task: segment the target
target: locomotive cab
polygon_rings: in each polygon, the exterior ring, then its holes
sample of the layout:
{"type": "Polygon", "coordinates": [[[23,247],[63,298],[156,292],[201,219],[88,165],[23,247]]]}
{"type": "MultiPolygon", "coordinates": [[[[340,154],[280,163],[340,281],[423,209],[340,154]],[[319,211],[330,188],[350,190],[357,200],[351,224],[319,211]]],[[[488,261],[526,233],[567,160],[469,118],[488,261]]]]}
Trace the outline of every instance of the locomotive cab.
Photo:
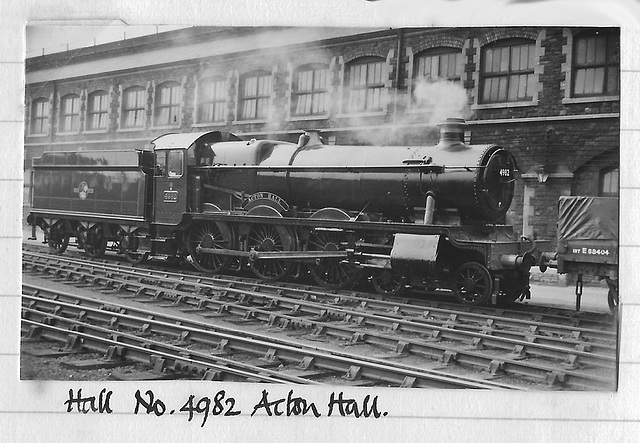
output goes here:
{"type": "Polygon", "coordinates": [[[210,166],[215,160],[216,153],[212,147],[214,143],[231,140],[241,140],[233,134],[224,134],[219,131],[178,134],[167,134],[159,137],[151,142],[153,148],[155,161],[154,178],[154,223],[162,225],[178,225],[183,219],[183,213],[199,210],[198,194],[194,197],[189,193],[197,193],[198,186],[194,186],[192,182],[197,181],[196,177],[189,177],[188,166],[210,166]]]}

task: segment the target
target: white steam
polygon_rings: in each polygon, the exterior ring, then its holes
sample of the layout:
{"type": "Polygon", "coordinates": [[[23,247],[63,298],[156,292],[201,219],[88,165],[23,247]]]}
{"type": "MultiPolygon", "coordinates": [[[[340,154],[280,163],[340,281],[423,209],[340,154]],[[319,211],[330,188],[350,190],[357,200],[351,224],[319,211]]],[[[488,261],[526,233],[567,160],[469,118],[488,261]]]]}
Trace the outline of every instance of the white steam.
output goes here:
{"type": "Polygon", "coordinates": [[[424,112],[427,117],[426,123],[430,126],[434,126],[446,119],[450,117],[459,117],[467,119],[471,116],[471,112],[468,102],[467,92],[461,84],[443,79],[435,81],[421,79],[416,81],[416,85],[413,92],[414,106],[424,112]]]}

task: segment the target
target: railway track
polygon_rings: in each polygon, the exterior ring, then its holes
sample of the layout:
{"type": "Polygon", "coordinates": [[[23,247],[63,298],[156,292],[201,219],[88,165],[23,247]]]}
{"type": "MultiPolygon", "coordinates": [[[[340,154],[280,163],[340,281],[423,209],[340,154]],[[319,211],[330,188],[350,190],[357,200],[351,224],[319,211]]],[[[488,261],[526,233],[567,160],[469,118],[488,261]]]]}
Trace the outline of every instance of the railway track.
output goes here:
{"type": "Polygon", "coordinates": [[[169,372],[176,376],[221,380],[228,375],[248,381],[317,384],[314,379],[342,379],[344,384],[367,385],[377,384],[410,387],[507,389],[516,388],[488,380],[478,380],[409,367],[401,364],[363,357],[359,358],[345,353],[324,351],[310,346],[293,345],[290,341],[236,329],[231,329],[160,313],[150,315],[149,311],[32,286],[23,284],[23,329],[28,339],[44,338],[71,343],[67,348],[85,347],[92,351],[105,353],[105,359],[117,362],[126,359],[151,364],[162,372],[169,372]],[[253,356],[257,363],[235,360],[240,355],[253,356]],[[191,344],[204,349],[200,351],[189,349],[191,344]]]}
{"type": "MultiPolygon", "coordinates": [[[[550,386],[571,389],[616,389],[616,334],[613,326],[604,315],[596,329],[539,321],[540,313],[535,313],[526,320],[520,311],[514,317],[504,310],[481,313],[387,301],[374,297],[363,299],[361,295],[352,293],[328,294],[313,288],[269,285],[219,277],[211,278],[160,271],[144,270],[106,263],[87,264],[85,260],[46,256],[25,252],[23,265],[26,272],[43,273],[58,280],[79,285],[97,286],[142,301],[168,304],[183,311],[196,312],[206,317],[234,317],[247,321],[258,321],[277,329],[306,331],[317,340],[324,337],[337,338],[350,345],[366,344],[402,355],[414,355],[441,361],[446,365],[470,367],[494,377],[505,376],[550,386]]],[[[589,322],[597,324],[594,316],[589,322]]]]}

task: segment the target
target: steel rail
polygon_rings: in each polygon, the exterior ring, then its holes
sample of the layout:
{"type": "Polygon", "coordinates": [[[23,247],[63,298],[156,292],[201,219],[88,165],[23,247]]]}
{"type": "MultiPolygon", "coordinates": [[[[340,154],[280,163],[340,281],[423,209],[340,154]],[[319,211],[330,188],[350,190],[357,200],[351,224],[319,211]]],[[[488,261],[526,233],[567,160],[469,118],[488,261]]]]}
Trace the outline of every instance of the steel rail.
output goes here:
{"type": "Polygon", "coordinates": [[[422,369],[370,357],[352,355],[347,353],[305,345],[293,341],[207,323],[155,312],[151,316],[148,310],[121,305],[27,285],[23,285],[24,299],[27,305],[31,302],[43,304],[56,313],[42,312],[43,317],[56,315],[56,322],[62,311],[73,318],[60,318],[61,321],[81,326],[82,322],[75,318],[80,315],[115,325],[137,328],[160,333],[165,332],[176,337],[188,337],[191,341],[205,343],[225,343],[225,348],[242,351],[259,356],[272,355],[283,361],[304,365],[312,361],[312,367],[341,373],[352,377],[356,374],[362,378],[402,386],[452,388],[517,389],[509,385],[495,382],[442,373],[438,371],[422,369]],[[68,298],[67,302],[44,297],[46,293],[49,297],[68,298]]]}
{"type": "Polygon", "coordinates": [[[255,366],[194,351],[188,351],[183,348],[121,332],[116,332],[112,329],[104,328],[29,308],[23,307],[23,318],[21,322],[25,334],[57,341],[69,342],[68,337],[80,340],[81,348],[111,356],[111,360],[115,362],[126,360],[155,366],[159,362],[162,367],[157,369],[164,371],[168,370],[184,377],[199,375],[204,379],[219,380],[224,379],[219,374],[229,374],[246,380],[276,383],[303,383],[319,384],[310,380],[281,373],[259,366],[255,366]],[[67,328],[55,326],[62,323],[67,328]]]}
{"type": "MultiPolygon", "coordinates": [[[[490,330],[473,332],[456,330],[449,325],[442,327],[418,324],[395,318],[347,310],[343,307],[331,309],[313,302],[292,302],[269,295],[270,309],[261,309],[251,305],[249,298],[257,298],[261,295],[251,292],[242,294],[248,296],[240,303],[229,303],[204,297],[186,295],[175,289],[165,289],[156,294],[170,299],[175,303],[183,303],[187,300],[195,301],[198,310],[206,309],[213,305],[217,307],[216,312],[232,314],[261,321],[271,325],[312,329],[316,332],[343,338],[355,343],[360,342],[421,355],[440,360],[472,365],[484,370],[501,371],[543,382],[563,381],[568,385],[579,387],[595,387],[599,389],[611,384],[612,378],[595,378],[583,373],[574,373],[567,371],[582,365],[590,365],[615,371],[616,356],[604,356],[588,352],[588,345],[583,343],[571,349],[559,349],[553,346],[535,343],[535,338],[520,340],[492,337],[490,330]],[[375,332],[354,330],[348,325],[337,325],[326,322],[326,316],[349,321],[353,319],[361,326],[370,325],[430,336],[432,341],[398,337],[375,332]],[[532,356],[557,358],[565,364],[560,371],[557,367],[521,360],[532,356]],[[507,355],[498,356],[493,353],[482,353],[482,349],[488,346],[508,351],[507,355]],[[464,345],[471,345],[471,350],[450,344],[442,345],[435,340],[458,340],[464,345]],[[274,313],[273,309],[278,307],[278,303],[288,305],[293,315],[274,313]],[[298,318],[303,313],[315,315],[315,318],[298,318]],[[554,372],[562,377],[553,377],[554,372]]],[[[128,281],[116,282],[112,286],[121,290],[125,287],[139,295],[143,288],[128,281]]],[[[107,280],[112,281],[113,275],[107,280]]]]}
{"type": "Polygon", "coordinates": [[[594,346],[601,341],[606,348],[608,342],[613,349],[616,341],[616,332],[573,326],[559,325],[542,319],[528,320],[506,317],[517,311],[489,310],[489,314],[464,311],[460,305],[447,308],[428,306],[418,306],[406,303],[378,300],[370,296],[364,300],[361,293],[348,292],[337,294],[328,294],[306,286],[296,287],[268,284],[257,282],[246,282],[236,279],[179,274],[165,271],[144,270],[127,268],[118,265],[88,264],[85,260],[63,259],[59,256],[39,258],[46,263],[37,264],[33,262],[37,257],[33,254],[28,254],[25,265],[46,272],[45,267],[50,266],[55,275],[62,277],[64,273],[81,272],[80,268],[89,268],[92,275],[87,279],[114,278],[116,273],[137,278],[142,273],[155,280],[154,286],[175,289],[183,285],[197,293],[202,293],[205,286],[208,294],[217,291],[224,293],[246,296],[248,291],[255,294],[259,288],[261,293],[274,293],[279,296],[302,300],[315,297],[317,301],[323,299],[337,305],[350,303],[355,305],[389,311],[403,318],[410,315],[422,322],[445,323],[449,328],[453,322],[462,328],[476,324],[492,330],[494,334],[508,334],[507,329],[523,330],[527,337],[532,336],[548,340],[544,337],[560,337],[559,341],[573,340],[576,346],[587,340],[594,346]],[[70,265],[55,264],[64,261],[70,265]],[[168,281],[160,282],[160,278],[168,281]]]}
{"type": "MultiPolygon", "coordinates": [[[[483,347],[491,347],[508,351],[516,357],[534,356],[559,359],[574,367],[580,364],[613,369],[616,364],[616,347],[606,346],[533,334],[529,332],[518,334],[514,332],[503,332],[492,327],[492,323],[485,324],[481,329],[459,324],[455,320],[455,315],[451,316],[445,323],[435,324],[422,318],[407,319],[397,315],[368,313],[362,310],[350,310],[344,307],[337,308],[307,300],[293,300],[276,295],[263,295],[257,292],[236,290],[232,291],[241,297],[239,305],[215,299],[182,294],[175,284],[170,290],[173,294],[162,293],[162,297],[167,297],[176,302],[194,305],[194,309],[213,309],[219,312],[254,318],[274,325],[276,321],[289,322],[294,325],[303,323],[306,328],[321,329],[325,333],[346,338],[355,337],[358,332],[348,327],[328,324],[322,319],[325,317],[347,321],[351,320],[361,326],[371,326],[430,337],[434,340],[455,340],[479,349],[483,347]],[[292,315],[272,313],[275,308],[290,310],[292,315]],[[320,320],[306,319],[300,320],[299,315],[313,315],[320,320]],[[266,310],[261,310],[252,303],[258,300],[266,310]]],[[[402,345],[410,352],[423,353],[434,358],[440,358],[448,349],[433,343],[408,339],[402,339],[374,333],[368,333],[360,339],[365,342],[397,349],[402,345]]],[[[107,284],[115,289],[132,291],[141,294],[141,287],[128,281],[114,281],[112,276],[107,284]]],[[[203,286],[194,286],[195,292],[201,295],[203,286]]],[[[151,288],[158,295],[156,287],[151,288]]],[[[225,287],[225,292],[231,291],[225,287]]]]}

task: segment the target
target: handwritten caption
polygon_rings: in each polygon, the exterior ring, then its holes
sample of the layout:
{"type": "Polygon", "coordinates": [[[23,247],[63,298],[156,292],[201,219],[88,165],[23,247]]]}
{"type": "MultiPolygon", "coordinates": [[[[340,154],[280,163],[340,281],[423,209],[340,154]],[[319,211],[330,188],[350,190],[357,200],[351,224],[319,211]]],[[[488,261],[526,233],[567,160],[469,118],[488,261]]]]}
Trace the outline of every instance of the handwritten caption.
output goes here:
{"type": "MultiPolygon", "coordinates": [[[[324,415],[363,418],[375,418],[386,417],[388,412],[379,410],[378,396],[365,395],[361,400],[346,397],[343,392],[331,392],[326,405],[319,405],[300,396],[296,396],[292,388],[286,397],[271,396],[267,390],[263,388],[261,398],[249,408],[251,417],[262,412],[270,417],[312,416],[318,418],[324,415]]],[[[175,414],[176,412],[185,413],[189,422],[200,418],[200,426],[203,427],[209,418],[218,416],[231,417],[243,414],[243,410],[237,403],[236,399],[224,390],[219,390],[210,396],[197,397],[193,394],[179,404],[179,409],[170,407],[169,402],[161,399],[151,389],[144,392],[137,390],[132,401],[134,415],[150,415],[158,417],[175,414]]],[[[84,395],[81,389],[69,390],[67,399],[64,403],[67,412],[107,414],[113,413],[112,404],[113,392],[104,388],[96,395],[84,395]]]]}

